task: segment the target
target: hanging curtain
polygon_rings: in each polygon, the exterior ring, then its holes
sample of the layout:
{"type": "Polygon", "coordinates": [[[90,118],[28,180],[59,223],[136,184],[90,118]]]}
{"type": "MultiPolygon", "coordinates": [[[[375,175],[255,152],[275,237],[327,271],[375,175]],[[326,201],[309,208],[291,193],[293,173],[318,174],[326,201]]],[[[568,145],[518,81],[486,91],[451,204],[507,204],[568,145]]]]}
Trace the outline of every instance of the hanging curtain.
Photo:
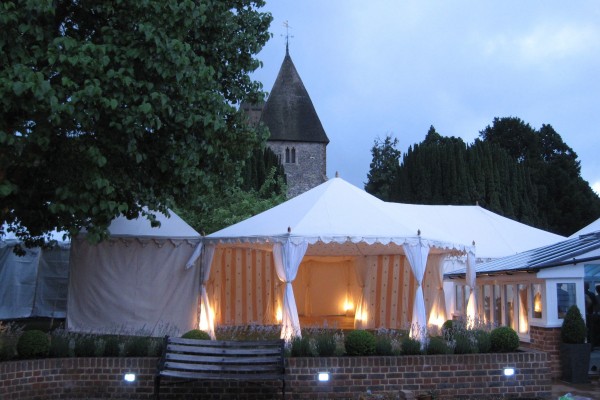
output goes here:
{"type": "Polygon", "coordinates": [[[439,329],[446,320],[446,305],[443,285],[444,265],[446,256],[442,254],[437,255],[431,255],[429,258],[429,264],[431,269],[432,267],[431,276],[432,280],[431,285],[435,290],[434,299],[429,315],[429,319],[428,321],[429,325],[436,325],[439,329]]]}
{"type": "Polygon", "coordinates": [[[285,285],[284,290],[282,317],[282,325],[281,338],[289,341],[294,337],[301,337],[301,332],[297,308],[293,291],[292,283],[296,277],[299,266],[308,246],[306,241],[297,244],[293,243],[289,239],[284,243],[275,243],[273,250],[273,255],[275,267],[278,277],[285,285]]]}
{"type": "Polygon", "coordinates": [[[466,284],[470,287],[470,293],[467,305],[467,327],[473,327],[477,316],[476,291],[476,275],[475,266],[476,262],[474,250],[469,250],[467,254],[466,280],[466,284]]]}
{"type": "Polygon", "coordinates": [[[360,296],[356,305],[354,324],[354,329],[364,329],[368,328],[368,319],[369,313],[366,293],[366,284],[368,271],[366,257],[357,257],[355,261],[355,269],[357,282],[360,288],[360,296]]]}
{"type": "Polygon", "coordinates": [[[427,319],[422,284],[424,275],[429,251],[429,247],[422,244],[420,238],[417,244],[403,244],[403,248],[417,282],[417,288],[415,296],[415,300],[413,306],[410,337],[418,339],[424,345],[426,338],[427,319]]]}
{"type": "Polygon", "coordinates": [[[209,279],[212,261],[214,257],[215,247],[213,244],[204,245],[201,255],[201,268],[202,273],[201,278],[201,296],[200,319],[200,326],[206,330],[212,340],[216,339],[214,327],[214,317],[211,309],[206,287],[209,279]]]}

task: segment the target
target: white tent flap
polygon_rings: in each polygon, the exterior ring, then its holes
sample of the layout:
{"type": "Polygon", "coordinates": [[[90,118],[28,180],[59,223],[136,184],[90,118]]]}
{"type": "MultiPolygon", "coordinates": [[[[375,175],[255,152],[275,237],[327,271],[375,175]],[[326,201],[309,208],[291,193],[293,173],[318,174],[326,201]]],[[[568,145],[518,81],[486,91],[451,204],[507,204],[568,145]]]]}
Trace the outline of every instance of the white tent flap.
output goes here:
{"type": "Polygon", "coordinates": [[[301,332],[297,309],[292,284],[297,274],[298,268],[307,249],[309,243],[305,242],[296,244],[288,240],[284,243],[275,243],[273,249],[273,253],[275,268],[279,279],[285,283],[282,316],[282,326],[281,337],[287,341],[291,340],[294,337],[301,337],[301,332]]]}
{"type": "Polygon", "coordinates": [[[417,282],[417,287],[413,309],[410,336],[419,339],[423,344],[426,339],[427,318],[423,293],[422,283],[425,272],[429,250],[429,248],[420,243],[417,245],[407,244],[403,245],[405,253],[417,282]]]}

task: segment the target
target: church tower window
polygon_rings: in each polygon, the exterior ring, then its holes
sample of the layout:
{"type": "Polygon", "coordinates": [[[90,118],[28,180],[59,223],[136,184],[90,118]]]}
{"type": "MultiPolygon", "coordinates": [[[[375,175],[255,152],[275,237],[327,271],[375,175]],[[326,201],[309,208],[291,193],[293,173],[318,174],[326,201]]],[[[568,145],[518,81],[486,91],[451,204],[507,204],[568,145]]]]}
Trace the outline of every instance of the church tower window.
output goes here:
{"type": "Polygon", "coordinates": [[[285,163],[290,163],[290,150],[291,149],[287,148],[285,150],[285,163]]]}
{"type": "Polygon", "coordinates": [[[291,152],[291,163],[295,164],[296,162],[296,151],[294,147],[292,147],[291,152]]]}

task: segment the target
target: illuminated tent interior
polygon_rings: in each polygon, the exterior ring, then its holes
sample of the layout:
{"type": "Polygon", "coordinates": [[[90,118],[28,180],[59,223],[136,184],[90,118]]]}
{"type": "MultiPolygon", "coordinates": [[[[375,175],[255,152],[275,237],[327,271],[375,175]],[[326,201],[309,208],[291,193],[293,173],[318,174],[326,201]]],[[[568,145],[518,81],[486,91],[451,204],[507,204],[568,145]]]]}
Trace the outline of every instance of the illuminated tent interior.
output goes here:
{"type": "Polygon", "coordinates": [[[437,315],[436,323],[441,324],[446,318],[442,283],[444,259],[449,256],[466,255],[474,262],[474,246],[444,240],[452,235],[431,228],[422,232],[418,223],[408,224],[382,201],[339,178],[334,178],[267,211],[205,237],[202,250],[201,327],[214,334],[214,325],[281,324],[283,338],[299,335],[301,325],[322,324],[329,319],[342,325],[360,328],[399,328],[424,327],[432,313],[437,315]]]}

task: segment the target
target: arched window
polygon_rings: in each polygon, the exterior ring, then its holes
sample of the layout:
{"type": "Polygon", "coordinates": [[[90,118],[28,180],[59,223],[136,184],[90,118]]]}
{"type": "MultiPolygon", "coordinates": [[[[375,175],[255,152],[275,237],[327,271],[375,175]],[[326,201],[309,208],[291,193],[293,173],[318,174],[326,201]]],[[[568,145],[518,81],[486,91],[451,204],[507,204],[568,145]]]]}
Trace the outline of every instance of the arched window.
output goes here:
{"type": "Polygon", "coordinates": [[[285,163],[290,163],[290,150],[291,149],[287,148],[285,150],[285,163]]]}
{"type": "Polygon", "coordinates": [[[291,163],[296,163],[296,151],[294,147],[291,150],[291,163]]]}

